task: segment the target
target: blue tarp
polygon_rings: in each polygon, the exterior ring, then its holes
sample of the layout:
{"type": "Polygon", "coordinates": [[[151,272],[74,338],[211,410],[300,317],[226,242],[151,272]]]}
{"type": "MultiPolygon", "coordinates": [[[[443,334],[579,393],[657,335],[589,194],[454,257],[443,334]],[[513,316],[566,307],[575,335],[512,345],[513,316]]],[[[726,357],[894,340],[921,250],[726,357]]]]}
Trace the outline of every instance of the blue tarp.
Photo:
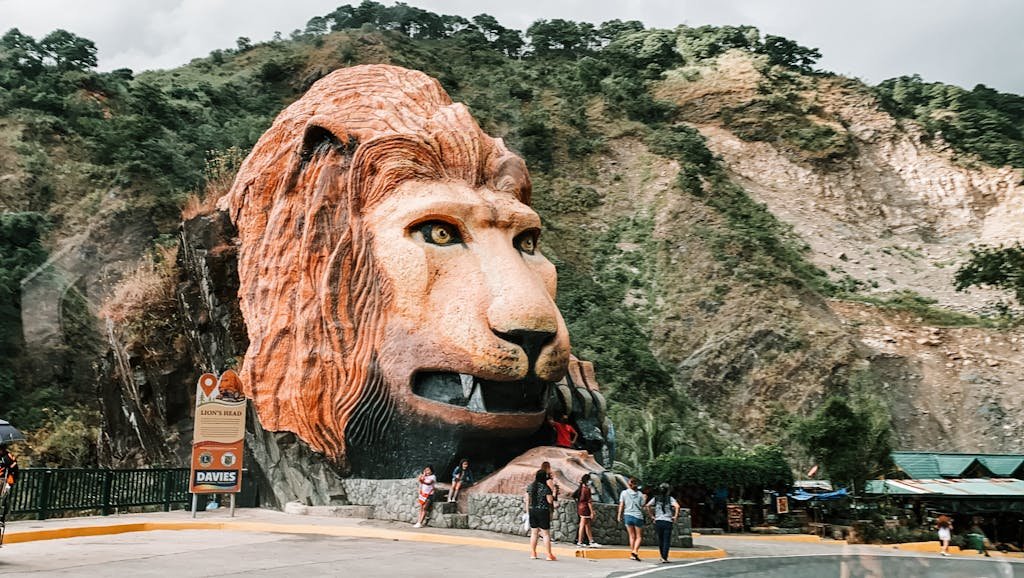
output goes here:
{"type": "Polygon", "coordinates": [[[844,488],[831,492],[816,494],[809,493],[800,489],[798,489],[789,495],[790,498],[799,501],[819,500],[820,501],[831,501],[843,498],[848,497],[848,491],[844,488]]]}

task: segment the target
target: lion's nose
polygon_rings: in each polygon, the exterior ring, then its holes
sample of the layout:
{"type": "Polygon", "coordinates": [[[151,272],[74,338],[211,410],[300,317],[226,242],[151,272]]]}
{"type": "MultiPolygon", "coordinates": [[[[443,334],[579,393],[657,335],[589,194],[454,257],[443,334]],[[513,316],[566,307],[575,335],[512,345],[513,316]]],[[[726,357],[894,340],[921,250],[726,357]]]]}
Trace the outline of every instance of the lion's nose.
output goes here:
{"type": "Polygon", "coordinates": [[[532,370],[543,346],[552,340],[557,333],[554,331],[538,331],[521,329],[517,329],[507,332],[503,332],[495,331],[495,334],[502,339],[517,345],[523,349],[526,354],[529,361],[529,366],[532,370]]]}

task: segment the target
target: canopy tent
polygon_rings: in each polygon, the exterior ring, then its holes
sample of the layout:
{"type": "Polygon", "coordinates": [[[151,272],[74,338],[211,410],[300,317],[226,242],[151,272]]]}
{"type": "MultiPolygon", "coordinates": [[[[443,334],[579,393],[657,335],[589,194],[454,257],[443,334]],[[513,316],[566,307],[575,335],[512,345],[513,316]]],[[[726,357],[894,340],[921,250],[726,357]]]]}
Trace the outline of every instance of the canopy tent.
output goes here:
{"type": "Polygon", "coordinates": [[[835,491],[815,494],[807,492],[799,488],[789,495],[790,498],[799,501],[809,501],[813,500],[818,501],[833,501],[848,497],[848,491],[844,488],[835,491]]]}
{"type": "Polygon", "coordinates": [[[805,490],[814,490],[833,491],[833,486],[829,480],[797,480],[793,482],[793,487],[805,490]]]}

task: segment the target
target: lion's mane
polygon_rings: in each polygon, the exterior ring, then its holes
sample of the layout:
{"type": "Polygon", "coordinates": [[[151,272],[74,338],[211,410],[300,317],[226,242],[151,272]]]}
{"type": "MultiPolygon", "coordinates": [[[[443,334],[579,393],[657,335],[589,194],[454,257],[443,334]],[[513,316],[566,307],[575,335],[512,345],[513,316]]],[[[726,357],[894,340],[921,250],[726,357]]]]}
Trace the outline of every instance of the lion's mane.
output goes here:
{"type": "Polygon", "coordinates": [[[362,213],[406,180],[452,180],[514,192],[524,204],[530,201],[530,183],[524,163],[499,141],[484,134],[463,105],[454,104],[436,80],[422,73],[388,65],[367,65],[338,70],[315,83],[304,96],[284,110],[246,158],[221,208],[227,208],[239,232],[239,301],[250,341],[240,372],[247,395],[252,399],[264,429],[291,432],[344,467],[347,444],[372,443],[387,427],[394,405],[380,372],[377,357],[391,298],[389,284],[375,263],[362,213]]]}

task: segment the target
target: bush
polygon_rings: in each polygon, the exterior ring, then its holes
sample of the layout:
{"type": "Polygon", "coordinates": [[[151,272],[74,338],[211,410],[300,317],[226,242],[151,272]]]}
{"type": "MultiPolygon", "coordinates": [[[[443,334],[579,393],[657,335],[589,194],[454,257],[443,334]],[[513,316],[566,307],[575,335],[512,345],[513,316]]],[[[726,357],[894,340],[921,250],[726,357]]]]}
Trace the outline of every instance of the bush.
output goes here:
{"type": "Polygon", "coordinates": [[[709,488],[726,488],[783,487],[792,485],[793,479],[792,472],[781,449],[771,446],[759,448],[747,453],[733,456],[678,456],[674,455],[662,456],[650,463],[646,469],[648,475],[655,484],[665,482],[677,487],[688,486],[697,486],[709,488]]]}
{"type": "Polygon", "coordinates": [[[96,467],[98,457],[96,451],[98,446],[100,417],[96,410],[79,407],[74,407],[59,411],[48,408],[44,410],[46,417],[42,426],[34,430],[26,432],[27,443],[19,457],[24,461],[23,467],[58,467],[65,468],[96,467]]]}

